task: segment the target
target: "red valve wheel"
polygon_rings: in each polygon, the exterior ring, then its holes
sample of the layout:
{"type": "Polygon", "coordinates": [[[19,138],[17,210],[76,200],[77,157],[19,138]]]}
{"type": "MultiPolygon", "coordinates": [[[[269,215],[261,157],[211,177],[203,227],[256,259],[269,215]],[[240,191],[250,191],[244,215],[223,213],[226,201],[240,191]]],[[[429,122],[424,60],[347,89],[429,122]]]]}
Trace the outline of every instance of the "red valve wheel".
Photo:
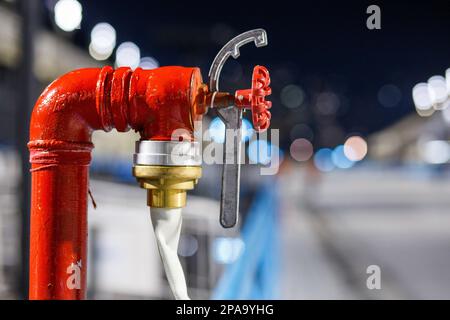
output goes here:
{"type": "Polygon", "coordinates": [[[253,71],[252,80],[252,85],[251,89],[237,90],[235,94],[235,103],[236,107],[244,109],[251,109],[252,113],[252,120],[254,128],[258,133],[267,130],[270,124],[271,114],[269,110],[271,107],[271,101],[266,101],[265,97],[271,94],[269,71],[263,66],[255,66],[253,71]]]}

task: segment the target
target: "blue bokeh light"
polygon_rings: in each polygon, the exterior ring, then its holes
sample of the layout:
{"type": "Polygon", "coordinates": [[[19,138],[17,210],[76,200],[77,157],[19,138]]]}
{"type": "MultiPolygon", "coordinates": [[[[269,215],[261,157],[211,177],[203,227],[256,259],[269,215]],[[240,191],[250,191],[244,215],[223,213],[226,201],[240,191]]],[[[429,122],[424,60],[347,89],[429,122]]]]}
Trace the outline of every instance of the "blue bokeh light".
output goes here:
{"type": "Polygon", "coordinates": [[[245,249],[245,245],[241,238],[218,237],[214,240],[213,245],[213,257],[216,262],[222,264],[229,264],[234,262],[238,259],[245,249]]]}
{"type": "Polygon", "coordinates": [[[274,161],[278,161],[278,166],[283,160],[284,154],[282,150],[277,146],[265,140],[254,140],[250,142],[247,152],[249,158],[252,163],[257,163],[261,164],[266,165],[274,161]]]}
{"type": "Polygon", "coordinates": [[[222,120],[218,117],[215,117],[211,122],[209,126],[209,133],[212,140],[213,141],[217,143],[224,143],[225,137],[225,125],[222,120]]]}
{"type": "Polygon", "coordinates": [[[248,155],[250,160],[254,163],[268,164],[270,162],[271,158],[272,151],[271,144],[265,140],[255,140],[251,142],[250,143],[248,149],[248,155]]]}
{"type": "Polygon", "coordinates": [[[327,148],[323,148],[318,150],[314,156],[314,163],[317,169],[323,172],[328,172],[332,171],[335,167],[335,164],[333,163],[332,156],[333,151],[331,149],[327,148]]]}
{"type": "Polygon", "coordinates": [[[337,167],[342,169],[346,169],[350,168],[354,165],[354,161],[348,159],[344,152],[344,147],[343,145],[339,145],[333,150],[332,154],[332,158],[333,164],[337,167]]]}
{"type": "MultiPolygon", "coordinates": [[[[224,143],[225,139],[225,125],[219,117],[215,117],[211,122],[209,126],[209,133],[212,140],[217,143],[224,143]]],[[[254,130],[250,121],[244,118],[242,121],[242,141],[245,142],[249,141],[253,134],[254,134],[254,130]]]]}
{"type": "Polygon", "coordinates": [[[242,121],[242,141],[245,142],[249,141],[254,133],[254,130],[251,122],[247,119],[243,118],[242,121]]]}

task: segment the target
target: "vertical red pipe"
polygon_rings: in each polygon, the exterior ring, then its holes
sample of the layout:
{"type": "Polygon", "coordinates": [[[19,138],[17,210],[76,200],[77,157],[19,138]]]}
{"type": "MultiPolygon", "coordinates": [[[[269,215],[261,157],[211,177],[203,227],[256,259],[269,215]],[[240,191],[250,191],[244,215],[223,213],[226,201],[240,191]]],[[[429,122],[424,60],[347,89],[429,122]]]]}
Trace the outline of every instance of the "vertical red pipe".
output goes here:
{"type": "Polygon", "coordinates": [[[56,159],[48,160],[32,164],[32,189],[39,191],[32,193],[30,251],[30,280],[29,299],[84,299],[86,294],[86,269],[87,265],[86,256],[87,222],[88,166],[90,158],[90,148],[81,148],[77,151],[56,151],[52,156],[57,159],[55,164],[48,164],[56,159]]]}
{"type": "Polygon", "coordinates": [[[91,135],[94,130],[103,130],[108,131],[115,127],[119,131],[126,131],[131,128],[141,133],[141,139],[169,140],[173,131],[182,128],[192,135],[194,118],[201,117],[194,112],[197,101],[197,91],[201,84],[201,76],[198,68],[166,67],[150,70],[137,69],[134,73],[128,68],[120,68],[115,71],[110,67],[99,69],[82,69],[71,72],[54,81],[39,98],[34,107],[30,127],[30,161],[32,165],[32,186],[30,252],[30,280],[29,299],[84,299],[86,294],[87,263],[86,259],[87,225],[88,168],[91,158],[91,135]]]}

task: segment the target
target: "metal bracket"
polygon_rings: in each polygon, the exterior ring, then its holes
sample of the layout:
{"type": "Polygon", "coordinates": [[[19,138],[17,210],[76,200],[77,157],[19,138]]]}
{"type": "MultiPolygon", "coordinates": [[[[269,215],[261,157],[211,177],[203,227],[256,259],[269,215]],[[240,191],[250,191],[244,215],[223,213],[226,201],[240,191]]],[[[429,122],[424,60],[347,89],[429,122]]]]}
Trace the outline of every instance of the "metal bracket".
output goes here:
{"type": "MultiPolygon", "coordinates": [[[[216,110],[218,115],[224,123],[226,128],[226,135],[225,133],[222,179],[222,186],[220,208],[220,223],[225,228],[231,228],[237,223],[239,207],[240,173],[241,151],[241,136],[242,110],[233,107],[216,110]]],[[[240,47],[250,42],[254,42],[257,48],[268,45],[266,30],[262,29],[254,29],[241,34],[229,41],[219,52],[214,59],[209,72],[210,84],[210,90],[213,94],[210,106],[214,106],[214,92],[219,92],[219,80],[222,67],[231,55],[236,60],[240,55],[240,47]]]]}

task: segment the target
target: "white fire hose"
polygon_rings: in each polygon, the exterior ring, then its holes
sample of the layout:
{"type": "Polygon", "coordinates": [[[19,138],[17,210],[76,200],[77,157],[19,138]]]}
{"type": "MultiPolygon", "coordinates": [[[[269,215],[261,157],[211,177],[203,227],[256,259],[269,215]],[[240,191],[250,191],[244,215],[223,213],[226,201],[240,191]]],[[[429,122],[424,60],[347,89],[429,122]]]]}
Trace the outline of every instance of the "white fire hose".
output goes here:
{"type": "Polygon", "coordinates": [[[185,277],[183,271],[177,252],[180,237],[182,222],[182,212],[181,208],[175,208],[171,209],[167,208],[150,208],[150,213],[158,248],[164,267],[169,284],[169,285],[176,300],[188,300],[190,299],[187,293],[187,287],[185,277]]]}

